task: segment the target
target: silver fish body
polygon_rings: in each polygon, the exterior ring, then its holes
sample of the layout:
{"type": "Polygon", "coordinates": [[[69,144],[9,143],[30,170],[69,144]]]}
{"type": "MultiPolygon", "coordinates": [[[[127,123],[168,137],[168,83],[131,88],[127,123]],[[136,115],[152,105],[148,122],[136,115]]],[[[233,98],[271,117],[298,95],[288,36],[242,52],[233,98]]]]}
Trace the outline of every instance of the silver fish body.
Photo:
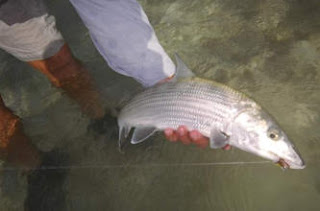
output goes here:
{"type": "Polygon", "coordinates": [[[305,167],[304,162],[291,142],[285,133],[271,116],[254,101],[242,93],[222,84],[216,82],[195,77],[191,71],[177,58],[178,65],[176,78],[171,82],[161,84],[150,88],[135,96],[121,111],[118,117],[119,133],[119,143],[128,137],[131,128],[135,128],[134,132],[131,139],[131,143],[135,144],[144,141],[155,132],[170,128],[176,129],[181,125],[185,125],[190,130],[197,130],[205,136],[210,137],[210,148],[219,148],[228,144],[243,150],[279,163],[284,167],[289,167],[295,169],[301,169],[305,167]]]}
{"type": "Polygon", "coordinates": [[[166,83],[162,85],[150,88],[134,97],[122,110],[118,118],[118,122],[121,127],[144,127],[153,126],[160,130],[167,128],[177,129],[181,124],[187,126],[189,130],[196,129],[205,136],[209,137],[213,127],[222,130],[227,126],[229,121],[235,117],[239,111],[245,108],[247,104],[251,105],[253,102],[246,97],[241,93],[221,84],[211,81],[198,78],[189,78],[187,79],[178,81],[177,83],[166,83]]]}

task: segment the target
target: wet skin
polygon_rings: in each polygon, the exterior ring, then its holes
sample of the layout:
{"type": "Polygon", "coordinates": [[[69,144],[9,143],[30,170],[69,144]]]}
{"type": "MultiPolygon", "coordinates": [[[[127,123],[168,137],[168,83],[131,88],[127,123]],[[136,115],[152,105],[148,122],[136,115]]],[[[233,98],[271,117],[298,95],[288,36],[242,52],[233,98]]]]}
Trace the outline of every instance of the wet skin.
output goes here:
{"type": "MultiPolygon", "coordinates": [[[[206,148],[209,144],[209,139],[201,134],[199,131],[195,130],[189,131],[187,127],[182,125],[183,126],[179,126],[177,130],[171,129],[173,128],[168,128],[164,130],[164,133],[167,139],[168,140],[172,142],[176,142],[180,141],[184,144],[186,145],[193,144],[201,148],[206,148]]],[[[222,148],[224,150],[229,150],[231,149],[231,145],[227,145],[222,148]]]]}

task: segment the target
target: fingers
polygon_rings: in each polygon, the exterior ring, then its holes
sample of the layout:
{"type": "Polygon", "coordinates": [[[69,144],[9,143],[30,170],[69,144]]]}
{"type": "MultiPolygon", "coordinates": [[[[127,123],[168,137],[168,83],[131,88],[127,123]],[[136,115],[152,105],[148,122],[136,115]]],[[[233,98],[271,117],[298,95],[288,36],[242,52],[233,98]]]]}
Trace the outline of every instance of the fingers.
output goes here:
{"type": "Polygon", "coordinates": [[[161,84],[167,82],[168,82],[175,76],[173,75],[171,76],[166,78],[158,82],[157,84],[161,84]]]}
{"type": "Polygon", "coordinates": [[[192,141],[190,137],[189,138],[189,133],[187,127],[185,126],[179,126],[179,128],[177,130],[178,138],[182,143],[187,145],[192,143],[192,141]]]}
{"type": "Polygon", "coordinates": [[[178,141],[178,136],[174,129],[170,128],[168,128],[164,130],[164,133],[166,137],[166,139],[172,142],[174,142],[178,141]]]}
{"type": "Polygon", "coordinates": [[[227,151],[231,149],[231,145],[227,144],[222,148],[222,149],[227,151]]]}
{"type": "Polygon", "coordinates": [[[209,139],[203,136],[199,131],[195,130],[194,130],[190,132],[189,135],[193,143],[197,145],[198,147],[202,148],[206,148],[209,144],[209,139]]]}
{"type": "Polygon", "coordinates": [[[174,142],[180,141],[184,144],[188,145],[190,144],[194,144],[201,148],[203,148],[207,147],[209,142],[208,138],[204,137],[201,133],[195,130],[189,132],[186,126],[179,126],[177,130],[171,129],[173,128],[168,128],[164,130],[164,133],[166,137],[169,141],[174,142]]]}
{"type": "MultiPolygon", "coordinates": [[[[199,131],[195,130],[193,130],[189,132],[187,127],[182,125],[183,126],[179,126],[177,130],[171,129],[173,128],[168,128],[164,130],[164,133],[166,137],[169,141],[174,142],[180,141],[184,144],[188,145],[190,144],[194,144],[199,147],[201,148],[205,148],[208,147],[209,143],[209,139],[201,134],[199,131]]],[[[232,147],[228,144],[221,149],[226,150],[230,150],[231,148],[232,147]]]]}

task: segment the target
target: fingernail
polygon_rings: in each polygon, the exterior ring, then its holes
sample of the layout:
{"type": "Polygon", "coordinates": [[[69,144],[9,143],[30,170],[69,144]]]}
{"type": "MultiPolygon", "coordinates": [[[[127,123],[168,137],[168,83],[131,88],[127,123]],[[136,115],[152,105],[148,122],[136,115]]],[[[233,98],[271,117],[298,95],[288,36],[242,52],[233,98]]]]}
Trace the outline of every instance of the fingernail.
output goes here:
{"type": "Polygon", "coordinates": [[[188,130],[187,129],[185,126],[179,126],[177,130],[177,131],[180,137],[181,136],[182,136],[186,134],[188,130]]]}

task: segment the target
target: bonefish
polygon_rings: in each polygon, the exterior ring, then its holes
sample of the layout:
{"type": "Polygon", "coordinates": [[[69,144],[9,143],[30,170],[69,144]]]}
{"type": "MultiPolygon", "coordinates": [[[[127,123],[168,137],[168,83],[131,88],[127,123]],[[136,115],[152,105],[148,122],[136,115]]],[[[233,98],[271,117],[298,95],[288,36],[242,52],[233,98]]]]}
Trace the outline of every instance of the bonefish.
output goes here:
{"type": "Polygon", "coordinates": [[[174,78],[169,82],[157,85],[147,89],[133,98],[121,111],[118,117],[119,133],[119,143],[123,142],[128,136],[131,129],[135,128],[131,138],[131,143],[136,144],[145,140],[157,131],[161,131],[167,128],[177,129],[181,125],[185,125],[190,130],[197,130],[210,139],[210,148],[221,148],[228,144],[235,147],[273,161],[280,164],[283,168],[303,169],[306,165],[285,133],[276,122],[271,115],[267,113],[264,109],[253,100],[241,92],[235,90],[225,85],[209,80],[196,77],[181,60],[177,55],[177,70],[174,78]]]}

